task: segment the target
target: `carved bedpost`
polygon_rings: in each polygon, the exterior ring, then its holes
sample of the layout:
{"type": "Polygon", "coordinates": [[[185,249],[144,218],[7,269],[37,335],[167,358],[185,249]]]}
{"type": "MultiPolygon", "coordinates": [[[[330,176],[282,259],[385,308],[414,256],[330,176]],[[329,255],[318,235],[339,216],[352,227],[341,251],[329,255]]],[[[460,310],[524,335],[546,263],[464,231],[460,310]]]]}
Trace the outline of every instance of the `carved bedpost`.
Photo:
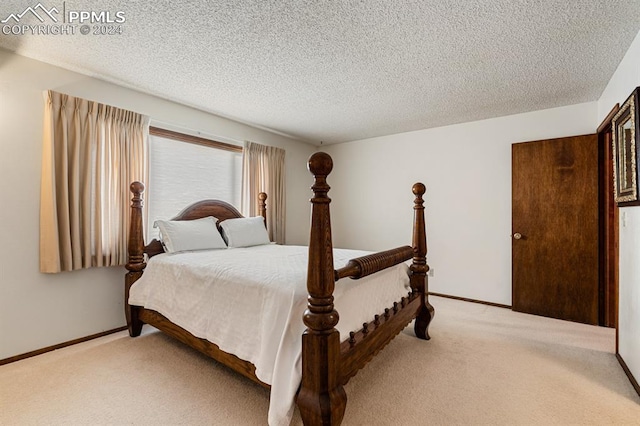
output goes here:
{"type": "Polygon", "coordinates": [[[265,228],[269,228],[267,226],[267,211],[266,204],[267,194],[261,191],[258,195],[259,205],[259,211],[260,215],[264,218],[264,222],[265,228]]]}
{"type": "Polygon", "coordinates": [[[331,157],[325,153],[319,152],[312,155],[308,162],[309,171],[314,175],[315,181],[313,186],[312,211],[307,283],[308,293],[308,308],[305,312],[303,319],[307,328],[303,335],[302,352],[302,382],[297,398],[297,403],[305,426],[328,425],[339,425],[343,418],[347,398],[339,377],[340,345],[339,332],[334,328],[340,318],[334,309],[333,294],[335,283],[329,205],[331,200],[327,195],[330,188],[326,181],[326,177],[331,171],[333,166],[331,157]]]}
{"type": "Polygon", "coordinates": [[[423,196],[426,191],[425,185],[421,183],[417,183],[413,185],[412,191],[415,196],[414,205],[414,217],[413,240],[414,257],[410,269],[411,273],[410,284],[413,292],[419,293],[421,301],[421,307],[415,321],[414,329],[416,336],[422,339],[429,340],[428,327],[434,315],[434,308],[429,304],[428,297],[428,288],[427,273],[429,269],[426,260],[427,249],[426,236],[424,213],[424,203],[423,196]]]}
{"type": "Polygon", "coordinates": [[[138,316],[138,309],[129,305],[128,303],[130,287],[142,274],[146,265],[144,258],[144,243],[142,217],[142,209],[143,205],[142,194],[145,188],[141,182],[134,182],[130,185],[130,189],[133,194],[131,209],[129,233],[128,246],[128,261],[125,266],[128,272],[125,277],[125,312],[130,336],[133,337],[140,335],[143,323],[138,316]]]}

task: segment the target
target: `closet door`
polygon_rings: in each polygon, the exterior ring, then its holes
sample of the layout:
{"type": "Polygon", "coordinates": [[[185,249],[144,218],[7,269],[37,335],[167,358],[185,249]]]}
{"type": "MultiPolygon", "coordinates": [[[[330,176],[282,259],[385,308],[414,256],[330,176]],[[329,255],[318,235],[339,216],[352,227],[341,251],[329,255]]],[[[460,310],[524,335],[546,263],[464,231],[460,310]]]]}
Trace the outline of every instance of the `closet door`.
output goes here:
{"type": "Polygon", "coordinates": [[[512,144],[512,308],[517,311],[590,324],[598,324],[598,262],[598,141],[596,134],[524,143],[512,144]]]}

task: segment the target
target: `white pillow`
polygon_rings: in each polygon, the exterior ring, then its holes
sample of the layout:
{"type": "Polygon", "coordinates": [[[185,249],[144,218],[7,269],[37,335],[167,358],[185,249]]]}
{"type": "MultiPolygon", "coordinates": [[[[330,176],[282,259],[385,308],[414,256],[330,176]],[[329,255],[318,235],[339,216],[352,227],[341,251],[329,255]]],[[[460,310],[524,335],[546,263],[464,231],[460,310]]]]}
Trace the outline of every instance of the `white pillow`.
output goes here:
{"type": "Polygon", "coordinates": [[[217,219],[212,216],[194,220],[172,221],[159,220],[155,221],[154,226],[159,226],[162,243],[168,253],[183,251],[226,248],[226,244],[216,226],[217,219]]]}
{"type": "Polygon", "coordinates": [[[223,234],[227,242],[228,247],[246,247],[260,245],[270,244],[269,237],[265,226],[263,217],[259,216],[257,217],[228,219],[220,222],[220,226],[223,230],[223,234]]]}

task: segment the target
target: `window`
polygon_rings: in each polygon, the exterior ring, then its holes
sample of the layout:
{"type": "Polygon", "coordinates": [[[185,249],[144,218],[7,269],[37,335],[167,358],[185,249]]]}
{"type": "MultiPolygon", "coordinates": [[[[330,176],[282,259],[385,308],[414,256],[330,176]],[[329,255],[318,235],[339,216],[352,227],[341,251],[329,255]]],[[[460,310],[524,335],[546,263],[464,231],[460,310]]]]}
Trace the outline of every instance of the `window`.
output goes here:
{"type": "Polygon", "coordinates": [[[218,199],[228,202],[239,209],[241,200],[242,158],[242,147],[161,129],[150,126],[149,149],[149,184],[147,185],[145,197],[149,214],[149,221],[147,242],[158,236],[158,230],[153,228],[153,221],[160,219],[170,219],[190,204],[205,199],[218,199]]]}

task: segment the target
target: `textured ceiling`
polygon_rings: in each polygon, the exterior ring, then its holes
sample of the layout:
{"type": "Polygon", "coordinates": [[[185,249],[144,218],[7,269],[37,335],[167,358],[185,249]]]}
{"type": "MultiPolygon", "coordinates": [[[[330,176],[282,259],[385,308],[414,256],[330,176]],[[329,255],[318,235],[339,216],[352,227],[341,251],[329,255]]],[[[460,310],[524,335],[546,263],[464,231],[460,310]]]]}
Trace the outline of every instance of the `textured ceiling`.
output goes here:
{"type": "MultiPolygon", "coordinates": [[[[335,143],[597,100],[640,28],[640,0],[378,0],[346,1],[334,0],[130,1],[41,1],[47,11],[56,6],[58,23],[72,11],[108,11],[114,20],[123,11],[122,35],[81,35],[77,26],[73,35],[0,34],[0,46],[19,54],[257,126],[270,129],[313,143],[335,143]]],[[[9,19],[4,25],[53,24],[47,16],[42,23],[30,12],[18,17],[28,6],[36,7],[38,0],[1,0],[0,21],[9,19]]]]}

